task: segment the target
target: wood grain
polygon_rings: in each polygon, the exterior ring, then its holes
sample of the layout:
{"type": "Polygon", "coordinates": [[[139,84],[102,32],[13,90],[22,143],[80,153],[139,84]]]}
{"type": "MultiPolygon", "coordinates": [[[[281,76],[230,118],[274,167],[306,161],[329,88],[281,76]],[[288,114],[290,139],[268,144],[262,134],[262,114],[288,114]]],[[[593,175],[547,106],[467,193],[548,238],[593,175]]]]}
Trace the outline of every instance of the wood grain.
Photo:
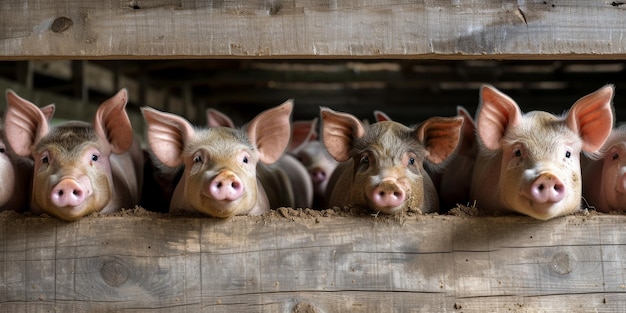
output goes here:
{"type": "Polygon", "coordinates": [[[0,217],[0,312],[70,312],[99,311],[180,312],[193,311],[216,312],[296,312],[305,308],[319,312],[430,312],[541,311],[560,312],[620,312],[626,303],[626,275],[623,242],[624,216],[596,215],[563,217],[545,223],[525,217],[492,217],[421,216],[403,218],[363,216],[305,216],[290,209],[292,216],[237,217],[230,220],[171,216],[167,215],[91,217],[70,224],[50,218],[23,217],[5,214],[0,217]]]}
{"type": "Polygon", "coordinates": [[[256,1],[245,0],[225,1],[178,0],[86,1],[69,0],[57,1],[27,0],[3,3],[0,15],[0,59],[65,58],[115,59],[126,58],[210,58],[253,57],[286,58],[349,57],[384,58],[389,57],[412,58],[528,58],[532,59],[567,58],[624,58],[626,43],[621,31],[626,28],[626,6],[618,2],[581,0],[564,2],[546,1],[454,1],[450,2],[432,1],[298,1],[294,0],[256,1]]]}

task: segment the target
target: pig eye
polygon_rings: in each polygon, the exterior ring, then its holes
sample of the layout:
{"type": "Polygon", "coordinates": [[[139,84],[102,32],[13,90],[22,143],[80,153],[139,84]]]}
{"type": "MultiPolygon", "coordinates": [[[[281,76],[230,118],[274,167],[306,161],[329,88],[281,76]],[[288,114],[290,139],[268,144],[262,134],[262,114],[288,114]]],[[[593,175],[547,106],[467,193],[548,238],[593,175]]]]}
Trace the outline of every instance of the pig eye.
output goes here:
{"type": "Polygon", "coordinates": [[[566,158],[570,158],[571,156],[571,152],[569,151],[567,151],[565,156],[566,158]]]}
{"type": "Polygon", "coordinates": [[[194,163],[201,163],[202,161],[202,157],[200,155],[196,155],[193,160],[194,163]]]}
{"type": "Polygon", "coordinates": [[[49,157],[46,155],[44,155],[41,159],[42,163],[45,164],[49,163],[49,157]]]}
{"type": "Polygon", "coordinates": [[[95,162],[96,161],[98,161],[99,157],[98,155],[94,154],[91,156],[91,160],[95,162]]]}
{"type": "Polygon", "coordinates": [[[363,164],[369,164],[369,160],[368,156],[364,156],[360,159],[360,163],[363,164]]]}
{"type": "Polygon", "coordinates": [[[514,151],[514,155],[517,157],[521,157],[522,155],[522,153],[520,149],[515,149],[514,151]]]}
{"type": "Polygon", "coordinates": [[[612,160],[616,160],[619,159],[619,154],[618,153],[614,153],[612,157],[612,160]]]}
{"type": "Polygon", "coordinates": [[[5,153],[5,147],[0,147],[0,153],[5,153]]]}
{"type": "Polygon", "coordinates": [[[243,160],[244,161],[242,162],[247,164],[249,161],[248,162],[248,157],[246,156],[244,156],[243,160]]]}
{"type": "Polygon", "coordinates": [[[410,165],[414,165],[415,163],[415,159],[414,157],[410,157],[409,160],[408,164],[410,165]]]}

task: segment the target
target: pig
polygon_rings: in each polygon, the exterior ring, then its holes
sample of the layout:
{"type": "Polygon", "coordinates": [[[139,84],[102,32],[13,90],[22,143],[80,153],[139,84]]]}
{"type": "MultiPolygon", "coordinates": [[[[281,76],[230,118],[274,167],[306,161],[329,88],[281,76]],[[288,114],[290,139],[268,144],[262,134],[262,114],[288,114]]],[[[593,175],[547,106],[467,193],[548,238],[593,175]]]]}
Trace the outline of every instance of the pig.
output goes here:
{"type": "MultiPolygon", "coordinates": [[[[294,200],[288,200],[285,204],[288,206],[302,208],[310,208],[313,203],[313,184],[308,178],[308,174],[305,167],[293,156],[284,152],[275,163],[276,167],[274,170],[275,173],[280,172],[284,173],[289,180],[289,184],[293,190],[293,195],[288,195],[294,200]]],[[[208,127],[223,127],[236,128],[235,124],[229,116],[215,109],[210,108],[206,110],[207,116],[207,121],[208,127]]],[[[289,146],[293,145],[293,140],[291,140],[289,146]]],[[[294,133],[292,126],[292,134],[294,133]]],[[[273,189],[268,192],[273,192],[273,189]]]]}
{"type": "Polygon", "coordinates": [[[313,190],[313,207],[319,209],[323,209],[327,207],[326,190],[331,176],[338,163],[326,150],[321,142],[317,138],[317,132],[316,130],[318,118],[305,121],[297,121],[293,123],[292,141],[288,152],[292,155],[305,167],[311,182],[313,190]]]}
{"type": "Polygon", "coordinates": [[[21,157],[14,153],[6,143],[6,137],[0,140],[0,177],[2,177],[2,182],[0,185],[0,211],[11,210],[18,212],[23,212],[27,207],[28,200],[30,193],[30,183],[32,175],[32,171],[33,163],[31,159],[25,157],[21,157]]]}
{"type": "MultiPolygon", "coordinates": [[[[436,168],[430,167],[425,168],[431,179],[439,196],[440,209],[440,213],[445,213],[460,203],[464,204],[468,202],[473,169],[478,150],[475,135],[475,123],[469,112],[464,108],[458,105],[457,110],[457,116],[463,118],[463,125],[461,129],[461,136],[458,149],[449,159],[444,165],[436,168]]],[[[385,113],[379,110],[374,110],[375,122],[388,121],[392,119],[385,113]]]]}
{"type": "Polygon", "coordinates": [[[288,101],[283,104],[260,113],[242,128],[221,127],[197,128],[184,118],[174,114],[163,112],[147,107],[141,109],[147,125],[146,134],[151,151],[164,166],[175,168],[182,165],[184,168],[182,176],[174,191],[170,205],[170,212],[198,212],[218,218],[226,218],[238,215],[260,215],[272,208],[281,206],[283,200],[279,196],[291,193],[288,179],[268,165],[277,161],[284,152],[290,140],[292,103],[288,101]]]}
{"type": "Polygon", "coordinates": [[[412,211],[424,213],[438,212],[439,207],[437,192],[423,165],[432,166],[443,164],[456,150],[460,136],[460,130],[463,120],[459,117],[448,118],[440,117],[432,117],[415,127],[408,127],[395,121],[385,121],[372,124],[366,127],[355,116],[322,107],[320,111],[321,121],[321,139],[329,154],[340,163],[334,172],[329,183],[331,187],[329,205],[334,206],[354,205],[368,208],[378,213],[395,214],[404,211],[412,211]]]}
{"type": "Polygon", "coordinates": [[[589,205],[595,207],[596,210],[601,212],[622,211],[626,210],[626,125],[613,129],[605,144],[596,153],[586,154],[587,158],[584,159],[582,172],[583,184],[583,194],[589,205]]]}
{"type": "Polygon", "coordinates": [[[7,94],[8,107],[5,120],[5,130],[8,143],[15,153],[24,157],[29,156],[34,160],[30,208],[35,214],[46,213],[68,221],[73,221],[93,212],[99,212],[103,214],[119,211],[123,207],[129,208],[137,204],[140,196],[143,159],[138,140],[134,138],[131,124],[125,110],[128,97],[126,89],[122,89],[115,95],[101,104],[98,108],[92,124],[80,121],[68,121],[55,126],[50,125],[47,115],[35,105],[9,90],[7,94]]]}
{"type": "Polygon", "coordinates": [[[475,128],[475,124],[471,114],[464,108],[458,105],[457,110],[457,116],[463,117],[463,124],[459,146],[457,152],[441,171],[437,186],[440,198],[441,207],[447,211],[453,208],[458,204],[468,204],[470,197],[470,189],[472,178],[474,165],[478,154],[478,145],[476,139],[475,128]]]}
{"type": "Polygon", "coordinates": [[[592,93],[577,100],[566,114],[558,116],[542,111],[534,111],[523,114],[514,100],[492,86],[485,85],[480,88],[480,100],[476,118],[477,138],[479,150],[473,173],[470,195],[480,211],[493,213],[516,212],[541,220],[546,220],[576,212],[580,207],[582,192],[582,184],[580,158],[581,151],[592,153],[598,150],[609,136],[613,122],[613,110],[612,106],[613,86],[607,85],[592,93]]]}
{"type": "MultiPolygon", "coordinates": [[[[28,203],[31,191],[30,191],[34,161],[28,157],[19,156],[8,146],[3,124],[0,129],[1,136],[0,141],[0,177],[2,177],[2,184],[0,184],[0,211],[11,210],[18,212],[22,212],[28,209],[28,203]]],[[[40,109],[48,121],[51,118],[55,108],[53,104],[44,107],[40,109]]],[[[7,99],[9,96],[9,91],[7,91],[7,99]]]]}

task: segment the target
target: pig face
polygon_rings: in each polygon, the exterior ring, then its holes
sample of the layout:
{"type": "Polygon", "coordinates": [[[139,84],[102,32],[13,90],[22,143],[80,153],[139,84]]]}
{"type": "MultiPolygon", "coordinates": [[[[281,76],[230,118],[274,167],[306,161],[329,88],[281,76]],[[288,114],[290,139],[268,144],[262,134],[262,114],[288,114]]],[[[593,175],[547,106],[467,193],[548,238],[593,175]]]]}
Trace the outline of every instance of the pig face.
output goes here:
{"type": "Polygon", "coordinates": [[[583,175],[585,184],[590,184],[583,186],[585,196],[598,211],[608,212],[619,210],[623,211],[626,210],[626,127],[615,128],[606,142],[598,152],[590,155],[593,160],[592,165],[588,165],[583,175]]]}
{"type": "Polygon", "coordinates": [[[330,156],[322,144],[317,138],[317,118],[309,121],[297,121],[293,123],[292,141],[289,150],[306,169],[313,186],[316,205],[321,207],[326,203],[325,199],[326,189],[331,175],[337,166],[338,162],[330,156]]]}
{"type": "Polygon", "coordinates": [[[121,90],[118,94],[103,103],[98,109],[93,125],[77,121],[67,122],[52,128],[48,123],[49,113],[12,93],[8,94],[9,105],[6,118],[6,131],[8,140],[15,153],[24,156],[31,156],[34,160],[33,190],[31,200],[31,208],[36,212],[42,211],[66,220],[74,220],[92,212],[115,210],[120,208],[121,203],[113,201],[113,181],[110,158],[112,153],[120,154],[129,149],[133,142],[133,135],[129,119],[124,110],[127,100],[126,90],[121,90]]]}
{"type": "Polygon", "coordinates": [[[282,105],[261,113],[243,129],[236,129],[228,127],[214,127],[206,129],[196,129],[185,119],[176,115],[162,112],[149,108],[141,108],[148,126],[147,133],[148,140],[153,153],[165,166],[174,167],[184,165],[184,173],[174,192],[170,210],[197,211],[213,216],[224,218],[236,215],[261,214],[269,208],[263,187],[258,183],[256,169],[259,161],[267,164],[274,163],[281,155],[289,142],[291,102],[287,102],[282,105]]]}
{"type": "Polygon", "coordinates": [[[582,186],[580,164],[580,151],[595,151],[603,144],[610,131],[612,123],[612,112],[611,103],[613,88],[607,86],[575,103],[569,113],[561,118],[545,112],[537,111],[522,114],[516,103],[509,97],[492,87],[484,86],[481,92],[481,105],[478,110],[477,124],[478,138],[481,145],[480,173],[474,173],[475,177],[472,188],[483,189],[478,196],[478,206],[481,207],[480,194],[489,193],[498,197],[498,201],[482,203],[488,206],[498,206],[543,220],[570,213],[579,208],[582,186]],[[495,186],[490,186],[487,176],[499,177],[495,186]],[[495,163],[490,168],[483,163],[495,163]]]}
{"type": "Polygon", "coordinates": [[[431,118],[414,129],[392,121],[382,121],[365,128],[360,121],[350,114],[335,112],[327,108],[321,108],[322,124],[322,140],[329,153],[339,162],[351,162],[334,187],[331,198],[331,205],[353,205],[366,206],[373,210],[388,214],[392,214],[407,210],[427,212],[437,211],[438,201],[432,182],[422,167],[424,163],[440,164],[454,152],[458,143],[462,118],[431,118]]]}

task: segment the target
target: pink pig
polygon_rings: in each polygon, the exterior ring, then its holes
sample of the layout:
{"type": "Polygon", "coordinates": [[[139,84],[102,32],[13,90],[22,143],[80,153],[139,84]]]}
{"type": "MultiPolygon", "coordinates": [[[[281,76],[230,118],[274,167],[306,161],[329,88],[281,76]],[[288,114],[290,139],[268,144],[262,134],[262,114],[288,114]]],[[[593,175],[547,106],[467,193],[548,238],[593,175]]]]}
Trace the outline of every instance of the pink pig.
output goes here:
{"type": "MultiPolygon", "coordinates": [[[[277,192],[277,197],[288,197],[283,205],[296,208],[308,208],[312,206],[313,202],[313,183],[308,179],[308,175],[305,167],[290,154],[284,153],[280,157],[275,163],[275,167],[272,169],[275,175],[285,175],[289,180],[289,184],[292,190],[293,195],[289,195],[283,190],[265,190],[269,193],[277,192]]],[[[207,123],[209,127],[223,127],[236,128],[235,124],[229,116],[215,109],[207,109],[207,123]]],[[[293,136],[289,146],[293,145],[293,136]]],[[[292,126],[292,134],[294,133],[292,126]]]]}
{"type": "MultiPolygon", "coordinates": [[[[469,193],[473,169],[478,150],[475,135],[475,124],[472,117],[465,108],[458,106],[456,115],[463,118],[463,126],[461,129],[461,136],[458,150],[443,165],[436,168],[430,167],[425,168],[434,184],[439,196],[440,206],[442,212],[446,212],[453,208],[458,204],[466,204],[469,200],[469,193]]],[[[374,115],[376,122],[387,121],[391,121],[391,117],[379,110],[375,110],[374,115]]]]}
{"type": "Polygon", "coordinates": [[[322,144],[317,138],[317,133],[316,128],[318,119],[317,118],[307,121],[297,121],[293,123],[292,141],[289,149],[289,153],[295,156],[300,163],[305,167],[313,187],[313,207],[320,209],[327,207],[326,191],[330,177],[337,166],[338,162],[330,156],[322,144]]]}
{"type": "Polygon", "coordinates": [[[478,208],[489,212],[514,211],[539,219],[544,220],[571,213],[579,209],[582,195],[582,184],[580,160],[581,150],[592,154],[601,147],[610,133],[613,122],[612,103],[613,87],[608,85],[578,100],[566,115],[558,117],[546,112],[536,111],[523,114],[517,104],[509,97],[491,86],[486,85],[481,88],[480,105],[477,112],[477,127],[479,152],[472,177],[471,198],[476,200],[478,208]]]}
{"type": "MultiPolygon", "coordinates": [[[[20,212],[28,209],[28,204],[31,192],[31,183],[33,171],[33,160],[29,157],[20,156],[15,153],[8,144],[3,127],[1,128],[2,137],[0,140],[0,177],[2,177],[2,182],[0,185],[0,211],[9,210],[20,212]]],[[[49,105],[41,109],[48,121],[54,113],[55,105],[49,105]]],[[[7,99],[16,95],[11,91],[7,91],[7,99]]]]}
{"type": "Polygon", "coordinates": [[[437,212],[439,207],[437,193],[431,180],[423,167],[424,163],[435,165],[440,164],[453,154],[459,141],[460,130],[463,120],[459,117],[453,118],[433,117],[413,129],[399,123],[391,121],[378,122],[365,127],[357,118],[350,114],[337,112],[327,108],[321,108],[321,117],[322,141],[328,151],[337,161],[342,162],[335,170],[329,184],[330,204],[339,206],[354,205],[367,207],[374,211],[390,214],[408,210],[426,213],[437,212]]]}
{"type": "Polygon", "coordinates": [[[0,139],[0,177],[2,177],[2,181],[0,185],[0,211],[9,210],[20,212],[27,208],[28,198],[30,194],[30,186],[32,175],[33,162],[29,158],[17,156],[5,143],[6,139],[0,139]]]}
{"type": "Polygon", "coordinates": [[[626,211],[626,126],[622,126],[614,129],[604,145],[595,153],[587,155],[591,158],[584,160],[583,170],[582,174],[583,180],[583,195],[589,204],[595,207],[598,212],[626,211]]]}
{"type": "Polygon", "coordinates": [[[117,94],[100,105],[92,125],[78,121],[65,122],[53,128],[49,123],[47,113],[28,101],[11,92],[7,94],[8,103],[5,130],[9,145],[19,155],[32,157],[34,161],[34,171],[30,206],[34,213],[44,212],[69,221],[77,219],[92,212],[110,213],[125,207],[130,208],[137,204],[140,196],[143,159],[138,141],[134,140],[131,123],[124,109],[127,102],[127,91],[123,89],[117,94]]]}
{"type": "Polygon", "coordinates": [[[226,127],[202,128],[195,128],[185,119],[177,115],[158,111],[147,107],[141,109],[147,124],[147,136],[152,152],[165,166],[172,167],[184,166],[184,171],[180,180],[175,189],[170,206],[170,212],[182,211],[199,212],[216,217],[224,218],[236,215],[258,215],[281,205],[283,200],[267,194],[267,190],[272,191],[273,195],[290,194],[291,190],[287,178],[263,164],[271,164],[277,161],[288,145],[291,131],[290,120],[293,104],[289,101],[281,105],[260,113],[242,129],[226,127]]]}

